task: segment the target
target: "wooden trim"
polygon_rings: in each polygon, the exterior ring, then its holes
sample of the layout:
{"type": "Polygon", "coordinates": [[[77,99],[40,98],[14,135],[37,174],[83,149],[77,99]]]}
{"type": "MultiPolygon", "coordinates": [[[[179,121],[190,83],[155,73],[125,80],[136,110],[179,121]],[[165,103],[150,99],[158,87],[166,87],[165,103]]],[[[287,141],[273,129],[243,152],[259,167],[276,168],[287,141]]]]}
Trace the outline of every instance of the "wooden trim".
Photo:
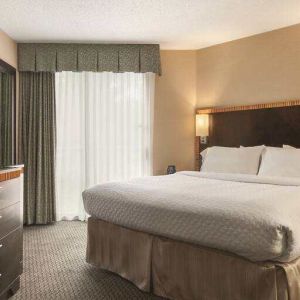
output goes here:
{"type": "Polygon", "coordinates": [[[15,178],[20,177],[21,173],[21,169],[16,169],[18,170],[9,170],[1,171],[0,176],[0,182],[10,180],[15,178]]]}
{"type": "Polygon", "coordinates": [[[291,101],[285,101],[269,103],[259,104],[250,105],[238,106],[218,107],[196,109],[196,114],[209,114],[220,113],[229,112],[240,111],[255,110],[264,109],[275,108],[284,107],[299,106],[300,104],[300,100],[295,100],[291,101]]]}

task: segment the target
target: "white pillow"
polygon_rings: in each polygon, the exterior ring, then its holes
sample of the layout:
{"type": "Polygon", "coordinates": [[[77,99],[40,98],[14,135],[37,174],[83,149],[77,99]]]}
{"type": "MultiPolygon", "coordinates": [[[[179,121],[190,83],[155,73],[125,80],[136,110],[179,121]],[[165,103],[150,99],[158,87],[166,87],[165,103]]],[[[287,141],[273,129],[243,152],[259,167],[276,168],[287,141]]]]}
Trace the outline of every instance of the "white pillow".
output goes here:
{"type": "MultiPolygon", "coordinates": [[[[258,147],[262,148],[262,150],[269,148],[282,149],[281,147],[275,147],[263,145],[260,145],[256,146],[252,146],[248,147],[240,146],[242,148],[260,148],[258,147]]],[[[288,147],[292,147],[291,146],[283,145],[284,148],[284,146],[288,147]]]]}
{"type": "Polygon", "coordinates": [[[258,176],[259,175],[264,176],[269,176],[292,177],[300,177],[300,149],[290,148],[266,148],[262,156],[262,160],[258,176]]]}
{"type": "Polygon", "coordinates": [[[203,162],[206,156],[207,152],[209,148],[208,148],[204,149],[204,150],[200,152],[200,154],[202,158],[202,162],[203,162]]]}
{"type": "Polygon", "coordinates": [[[227,147],[210,147],[207,151],[201,170],[205,172],[228,173],[251,174],[257,174],[259,166],[260,158],[262,151],[262,147],[231,148],[227,147]]]}
{"type": "MultiPolygon", "coordinates": [[[[207,148],[200,152],[200,154],[202,158],[202,163],[203,163],[209,149],[210,148],[212,147],[207,147],[207,148]]],[[[230,147],[222,147],[225,148],[232,148],[230,147]]],[[[241,145],[240,147],[242,147],[241,145]]]]}
{"type": "Polygon", "coordinates": [[[286,149],[297,149],[295,147],[288,145],[283,145],[283,148],[286,149]]]}
{"type": "Polygon", "coordinates": [[[251,146],[246,147],[241,145],[240,148],[265,148],[266,146],[265,145],[251,146]]]}

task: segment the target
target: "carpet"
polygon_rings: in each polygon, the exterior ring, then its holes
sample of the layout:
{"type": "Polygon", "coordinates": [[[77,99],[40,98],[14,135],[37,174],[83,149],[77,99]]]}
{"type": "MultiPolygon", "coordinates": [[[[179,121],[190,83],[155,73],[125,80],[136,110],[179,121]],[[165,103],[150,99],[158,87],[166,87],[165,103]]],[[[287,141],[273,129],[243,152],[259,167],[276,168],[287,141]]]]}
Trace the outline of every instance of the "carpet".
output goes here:
{"type": "Polygon", "coordinates": [[[42,226],[43,225],[24,227],[24,271],[21,277],[21,288],[11,299],[15,300],[72,299],[90,299],[125,300],[133,299],[146,300],[163,299],[143,292],[136,288],[133,284],[114,274],[91,266],[85,262],[85,254],[87,231],[86,223],[78,221],[62,221],[52,225],[42,226]]]}

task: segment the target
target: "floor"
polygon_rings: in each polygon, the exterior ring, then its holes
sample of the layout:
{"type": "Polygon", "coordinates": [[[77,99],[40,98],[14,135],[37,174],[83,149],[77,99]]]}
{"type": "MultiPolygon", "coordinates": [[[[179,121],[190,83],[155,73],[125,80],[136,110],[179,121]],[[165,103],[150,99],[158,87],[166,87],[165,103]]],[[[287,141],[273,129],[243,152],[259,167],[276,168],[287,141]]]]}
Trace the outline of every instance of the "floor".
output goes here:
{"type": "Polygon", "coordinates": [[[32,226],[24,228],[24,271],[21,281],[21,289],[11,299],[15,300],[56,299],[97,299],[118,300],[135,299],[148,300],[161,299],[139,291],[134,285],[118,276],[108,272],[100,270],[89,265],[85,261],[86,233],[86,223],[78,221],[61,221],[54,225],[44,226],[32,226]]]}

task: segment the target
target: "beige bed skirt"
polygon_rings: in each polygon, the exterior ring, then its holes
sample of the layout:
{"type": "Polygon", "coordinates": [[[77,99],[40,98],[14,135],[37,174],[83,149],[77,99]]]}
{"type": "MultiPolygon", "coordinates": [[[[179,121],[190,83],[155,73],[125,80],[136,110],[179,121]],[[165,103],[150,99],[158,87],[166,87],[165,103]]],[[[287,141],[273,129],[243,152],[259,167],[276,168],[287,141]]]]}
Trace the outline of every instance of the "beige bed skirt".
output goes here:
{"type": "Polygon", "coordinates": [[[198,246],[187,243],[160,237],[146,233],[132,230],[94,218],[89,218],[88,227],[87,262],[98,267],[118,274],[133,283],[142,290],[160,296],[172,299],[227,300],[300,300],[300,258],[290,263],[276,263],[272,262],[254,263],[245,259],[226,252],[198,246]]]}

